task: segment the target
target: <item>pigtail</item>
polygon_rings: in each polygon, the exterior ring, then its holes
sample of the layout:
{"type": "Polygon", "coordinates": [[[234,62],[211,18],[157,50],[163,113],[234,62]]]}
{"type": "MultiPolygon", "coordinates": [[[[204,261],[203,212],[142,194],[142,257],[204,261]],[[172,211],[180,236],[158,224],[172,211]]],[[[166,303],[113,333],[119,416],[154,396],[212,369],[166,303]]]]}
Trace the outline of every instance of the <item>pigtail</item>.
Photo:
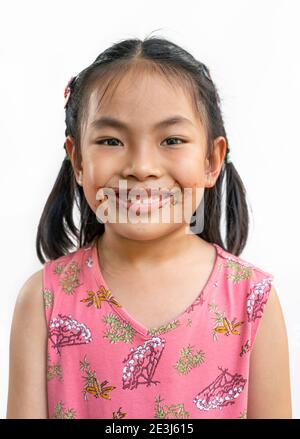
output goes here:
{"type": "Polygon", "coordinates": [[[76,236],[77,230],[72,217],[73,196],[74,190],[73,186],[74,182],[73,172],[70,160],[64,159],[57,177],[46,203],[41,216],[37,231],[36,242],[36,249],[39,260],[43,263],[45,262],[42,252],[51,259],[55,259],[68,251],[73,244],[67,232],[67,227],[76,236]]]}
{"type": "Polygon", "coordinates": [[[248,233],[249,218],[246,199],[246,192],[242,181],[237,171],[232,162],[228,163],[224,162],[222,169],[214,186],[210,188],[206,188],[204,194],[204,227],[202,232],[197,235],[209,242],[216,243],[224,249],[237,256],[240,255],[246,244],[248,233]],[[221,235],[222,201],[223,196],[224,180],[226,185],[225,217],[226,221],[226,246],[221,235]]]}
{"type": "Polygon", "coordinates": [[[239,256],[246,244],[249,228],[249,217],[246,196],[246,191],[243,183],[233,163],[226,163],[226,206],[225,210],[226,220],[226,244],[229,252],[233,253],[235,255],[239,256]]]}
{"type": "Polygon", "coordinates": [[[222,199],[222,187],[223,183],[224,171],[222,170],[214,186],[210,188],[206,188],[204,192],[204,228],[202,232],[197,235],[208,242],[216,243],[224,248],[224,246],[221,235],[220,230],[222,207],[221,203],[222,199]]]}
{"type": "Polygon", "coordinates": [[[105,226],[101,221],[96,218],[96,214],[92,210],[86,201],[82,187],[78,185],[78,196],[76,199],[77,205],[81,214],[81,222],[78,237],[79,247],[84,246],[94,240],[95,237],[103,234],[105,230],[105,226]]]}
{"type": "Polygon", "coordinates": [[[86,200],[82,187],[77,184],[72,166],[70,160],[66,157],[63,161],[62,165],[53,187],[44,207],[37,230],[36,243],[37,256],[42,263],[47,262],[42,253],[42,250],[47,259],[53,260],[70,252],[75,247],[70,235],[71,234],[76,240],[75,248],[84,246],[89,243],[97,236],[105,232],[103,223],[99,222],[86,200]],[[79,209],[80,215],[80,225],[78,229],[74,223],[73,214],[75,205],[79,209]]]}

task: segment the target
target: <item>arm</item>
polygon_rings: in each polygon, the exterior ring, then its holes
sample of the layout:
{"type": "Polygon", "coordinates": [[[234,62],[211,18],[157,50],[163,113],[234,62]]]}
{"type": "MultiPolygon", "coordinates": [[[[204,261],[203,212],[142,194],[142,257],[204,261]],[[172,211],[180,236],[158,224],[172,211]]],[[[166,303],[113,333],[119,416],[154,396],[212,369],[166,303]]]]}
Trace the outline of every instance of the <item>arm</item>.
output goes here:
{"type": "Polygon", "coordinates": [[[11,327],[10,342],[9,375],[9,385],[7,407],[7,419],[47,418],[47,354],[46,350],[47,344],[47,333],[46,320],[44,316],[42,289],[42,269],[32,275],[25,283],[21,289],[16,301],[11,327]]]}
{"type": "Polygon", "coordinates": [[[248,401],[247,418],[251,419],[288,418],[292,418],[291,394],[290,385],[289,363],[288,340],[283,314],[276,290],[272,286],[270,293],[257,333],[250,360],[249,386],[248,401]]]}

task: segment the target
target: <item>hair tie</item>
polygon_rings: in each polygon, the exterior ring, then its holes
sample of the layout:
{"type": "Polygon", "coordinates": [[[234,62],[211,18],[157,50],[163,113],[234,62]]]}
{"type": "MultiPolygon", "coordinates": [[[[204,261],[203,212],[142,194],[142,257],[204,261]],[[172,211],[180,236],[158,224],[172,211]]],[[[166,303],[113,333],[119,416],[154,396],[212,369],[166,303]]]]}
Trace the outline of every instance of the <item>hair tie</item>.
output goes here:
{"type": "Polygon", "coordinates": [[[232,163],[232,159],[230,151],[228,150],[226,154],[226,161],[227,165],[228,163],[232,163]]]}
{"type": "Polygon", "coordinates": [[[68,102],[71,92],[71,88],[72,84],[76,81],[78,76],[72,76],[68,82],[64,90],[64,97],[65,101],[64,102],[64,107],[65,109],[68,102]]]}
{"type": "Polygon", "coordinates": [[[66,154],[64,158],[64,160],[70,160],[70,158],[66,148],[66,143],[65,141],[63,147],[65,150],[66,154]]]}

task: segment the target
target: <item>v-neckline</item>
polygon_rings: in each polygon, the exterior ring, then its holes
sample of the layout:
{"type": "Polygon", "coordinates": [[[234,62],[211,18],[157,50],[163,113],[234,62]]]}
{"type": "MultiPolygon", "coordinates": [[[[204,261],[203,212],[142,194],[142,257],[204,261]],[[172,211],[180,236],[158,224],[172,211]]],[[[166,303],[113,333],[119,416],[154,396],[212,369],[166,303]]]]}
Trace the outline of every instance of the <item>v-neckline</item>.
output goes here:
{"type": "Polygon", "coordinates": [[[128,322],[132,325],[133,329],[140,333],[144,337],[150,336],[151,332],[163,326],[166,326],[178,320],[179,325],[190,309],[199,302],[200,298],[204,299],[211,287],[214,283],[218,269],[219,261],[222,249],[217,243],[212,243],[216,251],[214,264],[205,285],[191,304],[186,307],[181,313],[173,318],[168,322],[154,327],[148,328],[134,318],[118,300],[114,298],[112,290],[109,287],[102,273],[97,248],[98,238],[96,237],[91,247],[91,256],[93,261],[92,270],[97,283],[98,288],[103,287],[108,294],[109,299],[107,301],[111,308],[124,320],[128,322]]]}

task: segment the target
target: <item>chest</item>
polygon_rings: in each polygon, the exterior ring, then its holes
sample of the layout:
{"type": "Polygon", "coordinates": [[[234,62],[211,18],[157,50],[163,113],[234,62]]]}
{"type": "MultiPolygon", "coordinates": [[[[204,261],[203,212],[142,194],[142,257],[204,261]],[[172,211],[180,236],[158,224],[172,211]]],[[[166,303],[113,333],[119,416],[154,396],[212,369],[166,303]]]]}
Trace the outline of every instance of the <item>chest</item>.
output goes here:
{"type": "Polygon", "coordinates": [[[113,296],[126,311],[132,317],[146,328],[158,327],[166,324],[170,322],[182,313],[193,303],[205,286],[210,276],[213,266],[212,262],[199,266],[199,264],[184,268],[180,267],[174,267],[166,272],[158,271],[139,273],[127,272],[117,276],[113,276],[107,273],[103,273],[106,282],[113,296]]]}

